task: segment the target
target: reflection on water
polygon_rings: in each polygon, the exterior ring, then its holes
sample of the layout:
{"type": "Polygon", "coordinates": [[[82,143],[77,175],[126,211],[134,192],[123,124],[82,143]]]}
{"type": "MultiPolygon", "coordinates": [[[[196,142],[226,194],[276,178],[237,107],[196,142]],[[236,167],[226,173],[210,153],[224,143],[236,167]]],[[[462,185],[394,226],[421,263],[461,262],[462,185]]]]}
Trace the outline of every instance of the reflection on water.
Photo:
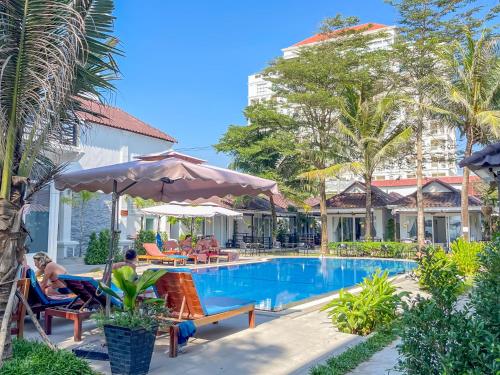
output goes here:
{"type": "Polygon", "coordinates": [[[264,310],[276,310],[283,309],[288,304],[344,288],[353,286],[378,269],[387,270],[392,275],[409,271],[417,266],[414,262],[376,259],[302,258],[280,258],[266,262],[226,267],[218,267],[193,270],[193,275],[198,291],[202,297],[224,296],[255,301],[257,308],[264,310]]]}

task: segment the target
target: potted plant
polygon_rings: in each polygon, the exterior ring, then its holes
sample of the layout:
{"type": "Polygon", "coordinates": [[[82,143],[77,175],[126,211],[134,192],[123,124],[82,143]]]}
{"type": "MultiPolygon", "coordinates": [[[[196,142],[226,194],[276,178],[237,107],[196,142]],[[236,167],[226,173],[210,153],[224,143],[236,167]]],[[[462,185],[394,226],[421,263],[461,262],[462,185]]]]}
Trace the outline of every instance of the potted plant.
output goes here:
{"type": "Polygon", "coordinates": [[[144,298],[145,291],[155,284],[167,271],[163,270],[146,270],[139,278],[131,267],[124,266],[112,271],[112,283],[124,293],[121,294],[101,283],[100,289],[112,297],[122,301],[123,309],[115,311],[108,317],[101,314],[98,318],[98,322],[104,328],[112,374],[129,374],[139,375],[148,373],[158,327],[159,318],[166,313],[163,300],[155,298],[144,298]]]}

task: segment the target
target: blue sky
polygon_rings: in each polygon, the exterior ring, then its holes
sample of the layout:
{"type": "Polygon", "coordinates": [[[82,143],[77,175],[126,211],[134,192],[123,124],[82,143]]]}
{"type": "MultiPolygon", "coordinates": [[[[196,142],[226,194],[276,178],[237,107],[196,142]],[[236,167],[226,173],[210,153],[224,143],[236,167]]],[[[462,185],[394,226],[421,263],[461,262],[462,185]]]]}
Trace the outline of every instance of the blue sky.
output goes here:
{"type": "Polygon", "coordinates": [[[214,1],[167,1],[163,0],[127,1],[116,1],[116,32],[126,56],[118,60],[123,77],[117,84],[118,91],[112,103],[171,135],[179,141],[176,148],[186,153],[203,158],[216,165],[226,166],[229,160],[225,155],[216,153],[210,146],[217,142],[230,124],[244,124],[243,110],[247,102],[247,76],[260,70],[286,47],[315,33],[322,19],[339,13],[359,16],[362,22],[372,22],[394,24],[395,12],[381,0],[347,1],[343,0],[317,1],[292,0],[214,1]]]}

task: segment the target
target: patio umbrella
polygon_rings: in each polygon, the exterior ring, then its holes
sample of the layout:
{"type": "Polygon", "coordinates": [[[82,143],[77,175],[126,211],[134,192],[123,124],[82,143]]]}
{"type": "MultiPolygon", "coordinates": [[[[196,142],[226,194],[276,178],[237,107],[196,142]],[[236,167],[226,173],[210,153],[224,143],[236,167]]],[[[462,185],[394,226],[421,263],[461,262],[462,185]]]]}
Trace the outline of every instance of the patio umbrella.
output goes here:
{"type": "Polygon", "coordinates": [[[198,217],[205,218],[210,218],[219,215],[233,217],[243,216],[242,213],[221,207],[211,203],[204,203],[197,205],[193,205],[186,203],[173,202],[168,204],[150,207],[142,209],[142,212],[153,215],[174,217],[179,218],[194,218],[198,217]]]}
{"type": "Polygon", "coordinates": [[[116,237],[117,209],[117,203],[120,196],[125,193],[131,196],[165,202],[191,200],[199,198],[222,197],[228,195],[253,195],[264,194],[269,195],[278,194],[277,182],[205,164],[196,164],[168,153],[140,156],[138,160],[106,166],[61,174],[55,178],[55,185],[58,190],[70,189],[74,191],[101,191],[105,193],[112,193],[111,232],[110,251],[103,278],[104,282],[109,283],[112,266],[113,254],[113,245],[116,237]]]}

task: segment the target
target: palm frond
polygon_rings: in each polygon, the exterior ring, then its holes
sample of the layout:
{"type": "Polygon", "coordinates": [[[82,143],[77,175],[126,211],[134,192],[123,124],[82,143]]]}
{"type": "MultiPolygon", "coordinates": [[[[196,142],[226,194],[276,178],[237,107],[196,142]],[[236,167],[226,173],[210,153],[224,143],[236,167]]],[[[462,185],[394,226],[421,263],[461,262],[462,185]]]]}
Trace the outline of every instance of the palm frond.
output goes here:
{"type": "Polygon", "coordinates": [[[117,70],[113,55],[118,52],[115,41],[111,40],[113,0],[76,0],[72,1],[50,0],[13,0],[0,3],[0,39],[2,43],[0,50],[0,162],[2,169],[1,195],[6,197],[11,174],[30,176],[39,155],[54,150],[64,125],[77,124],[78,98],[89,94],[100,97],[103,91],[112,89],[109,80],[117,70]]]}

